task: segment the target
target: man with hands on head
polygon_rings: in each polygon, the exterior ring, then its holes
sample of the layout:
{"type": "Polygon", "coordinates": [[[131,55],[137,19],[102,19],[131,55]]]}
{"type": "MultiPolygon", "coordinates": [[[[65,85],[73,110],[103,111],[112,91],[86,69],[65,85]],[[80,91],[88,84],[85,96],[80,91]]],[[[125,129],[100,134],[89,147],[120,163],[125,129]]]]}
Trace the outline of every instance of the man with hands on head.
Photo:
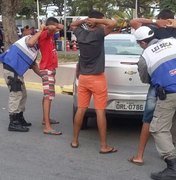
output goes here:
{"type": "Polygon", "coordinates": [[[78,108],[74,118],[73,137],[71,144],[71,148],[78,148],[79,144],[79,139],[78,141],[80,129],[82,125],[84,115],[89,105],[92,94],[93,95],[95,111],[96,111],[97,123],[99,131],[100,139],[100,153],[104,154],[117,152],[117,149],[108,145],[107,143],[106,134],[107,129],[105,111],[106,106],[107,102],[107,85],[106,78],[104,73],[105,67],[104,39],[104,37],[110,33],[116,25],[116,21],[109,19],[105,19],[103,13],[93,10],[89,14],[88,18],[82,20],[78,20],[72,23],[71,24],[71,29],[73,30],[78,42],[80,51],[80,55],[78,65],[79,76],[78,79],[79,83],[78,84],[78,108]]]}
{"type": "Polygon", "coordinates": [[[39,64],[40,72],[42,80],[43,88],[43,98],[42,102],[43,112],[43,122],[42,124],[44,125],[43,132],[44,134],[53,135],[59,135],[63,134],[59,131],[54,130],[51,126],[51,124],[56,124],[59,122],[50,118],[51,103],[55,96],[55,81],[56,69],[58,66],[58,58],[54,40],[54,34],[58,31],[62,30],[65,27],[61,24],[59,24],[59,22],[56,18],[52,17],[49,17],[46,21],[45,25],[46,25],[45,29],[41,34],[39,38],[38,43],[41,54],[41,59],[39,64]]]}
{"type": "Polygon", "coordinates": [[[174,21],[175,23],[176,21],[174,18],[174,14],[171,10],[167,9],[163,9],[157,16],[157,19],[152,19],[140,18],[132,19],[130,22],[130,26],[136,30],[138,28],[144,25],[150,27],[155,33],[155,38],[160,39],[162,39],[172,37],[176,38],[176,30],[173,25],[174,21]]]}

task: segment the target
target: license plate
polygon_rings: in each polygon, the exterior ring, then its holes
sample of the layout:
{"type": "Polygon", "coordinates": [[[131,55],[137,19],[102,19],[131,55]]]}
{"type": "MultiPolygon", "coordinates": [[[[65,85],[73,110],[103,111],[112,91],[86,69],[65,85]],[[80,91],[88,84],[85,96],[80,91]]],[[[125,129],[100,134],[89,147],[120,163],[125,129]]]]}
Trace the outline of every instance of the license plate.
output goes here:
{"type": "Polygon", "coordinates": [[[144,111],[144,107],[145,105],[144,101],[114,101],[108,105],[107,108],[108,109],[120,111],[144,111]]]}

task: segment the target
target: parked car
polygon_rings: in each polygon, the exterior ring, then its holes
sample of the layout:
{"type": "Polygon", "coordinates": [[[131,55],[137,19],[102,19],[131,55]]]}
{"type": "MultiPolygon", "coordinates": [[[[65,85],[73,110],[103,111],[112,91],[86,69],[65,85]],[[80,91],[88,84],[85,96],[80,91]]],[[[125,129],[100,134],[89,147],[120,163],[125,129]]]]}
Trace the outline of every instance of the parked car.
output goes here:
{"type": "MultiPolygon", "coordinates": [[[[111,34],[105,37],[105,73],[107,78],[108,86],[108,99],[106,111],[107,116],[112,114],[117,115],[142,115],[144,110],[146,96],[148,89],[148,85],[141,82],[138,72],[137,67],[137,63],[142,52],[142,49],[136,42],[134,35],[130,34],[111,34]]],[[[74,102],[73,100],[73,115],[74,117],[77,107],[77,86],[79,82],[75,77],[73,95],[74,102]]],[[[87,123],[87,119],[91,116],[96,114],[93,109],[93,102],[92,99],[90,105],[85,115],[84,120],[84,125],[88,124],[87,123]]]]}

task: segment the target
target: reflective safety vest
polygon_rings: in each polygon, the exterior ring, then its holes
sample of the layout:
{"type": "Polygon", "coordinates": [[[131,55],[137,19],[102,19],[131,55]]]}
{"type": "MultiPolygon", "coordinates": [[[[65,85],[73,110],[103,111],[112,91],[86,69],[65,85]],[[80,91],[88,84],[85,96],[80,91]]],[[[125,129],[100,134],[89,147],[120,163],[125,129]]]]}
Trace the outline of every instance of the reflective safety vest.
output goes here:
{"type": "Polygon", "coordinates": [[[159,86],[163,87],[166,91],[172,93],[176,92],[176,39],[174,38],[169,38],[158,41],[156,44],[151,45],[145,49],[142,55],[144,58],[146,62],[148,70],[148,72],[151,78],[151,82],[155,87],[159,86]]]}
{"type": "Polygon", "coordinates": [[[26,43],[26,38],[30,38],[30,36],[24,36],[13,44],[12,44],[8,50],[2,54],[0,54],[0,62],[4,63],[8,65],[20,76],[21,76],[29,69],[36,59],[38,53],[38,49],[36,45],[32,47],[28,47],[26,43]]]}

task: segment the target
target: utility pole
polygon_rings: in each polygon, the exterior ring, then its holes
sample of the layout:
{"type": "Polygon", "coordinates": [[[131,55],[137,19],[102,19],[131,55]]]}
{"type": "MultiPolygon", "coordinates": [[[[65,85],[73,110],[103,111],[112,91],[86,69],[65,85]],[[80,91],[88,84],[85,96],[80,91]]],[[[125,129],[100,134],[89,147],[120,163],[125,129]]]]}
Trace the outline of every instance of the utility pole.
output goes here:
{"type": "Polygon", "coordinates": [[[37,23],[38,26],[38,30],[40,27],[40,19],[39,6],[39,0],[36,1],[37,5],[37,15],[38,25],[37,23]]]}
{"type": "Polygon", "coordinates": [[[66,37],[67,39],[66,34],[66,29],[67,31],[66,26],[66,0],[64,0],[64,51],[66,56],[66,37]]]}
{"type": "Polygon", "coordinates": [[[136,0],[135,3],[135,18],[139,17],[138,16],[138,0],[136,0]]]}

